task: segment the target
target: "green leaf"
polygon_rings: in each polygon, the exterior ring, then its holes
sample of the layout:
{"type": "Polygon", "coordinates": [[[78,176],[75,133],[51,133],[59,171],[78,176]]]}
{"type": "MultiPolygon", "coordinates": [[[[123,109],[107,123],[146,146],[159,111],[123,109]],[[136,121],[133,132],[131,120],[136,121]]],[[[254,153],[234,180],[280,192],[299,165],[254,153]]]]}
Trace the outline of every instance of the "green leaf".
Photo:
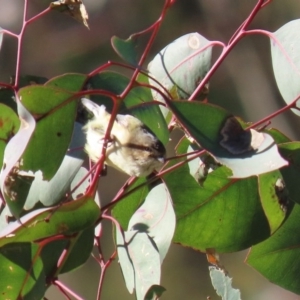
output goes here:
{"type": "MultiPolygon", "coordinates": [[[[129,83],[129,79],[125,76],[115,72],[108,71],[104,71],[90,78],[87,83],[87,90],[99,90],[108,91],[116,95],[120,95],[124,90],[129,83]]],[[[90,99],[99,105],[104,105],[109,113],[113,108],[113,102],[110,97],[103,95],[99,92],[96,96],[95,94],[90,95],[90,99]]],[[[124,108],[123,103],[120,103],[120,109],[124,108]]]]}
{"type": "Polygon", "coordinates": [[[86,229],[77,236],[72,236],[57,240],[53,237],[46,238],[37,242],[13,242],[0,247],[0,266],[2,278],[0,284],[1,293],[10,299],[18,299],[17,295],[22,295],[22,299],[41,299],[43,296],[49,284],[47,278],[69,271],[83,264],[89,257],[93,246],[94,232],[94,226],[86,229]],[[63,249],[68,249],[68,254],[61,270],[58,267],[58,261],[62,255],[63,249]],[[69,247],[71,242],[74,247],[69,247]],[[60,273],[55,273],[56,269],[60,273]]]}
{"type": "Polygon", "coordinates": [[[16,134],[20,126],[20,122],[18,117],[14,111],[9,107],[1,103],[0,104],[0,168],[2,168],[2,164],[4,155],[4,150],[7,144],[12,137],[12,136],[16,134]]]}
{"type": "Polygon", "coordinates": [[[35,172],[41,170],[44,178],[48,180],[52,178],[58,169],[62,161],[71,140],[76,113],[77,101],[66,102],[71,98],[73,94],[50,86],[32,86],[23,88],[19,91],[19,95],[24,105],[32,115],[36,116],[37,120],[37,125],[28,145],[25,152],[22,157],[23,161],[22,170],[35,172]]]}
{"type": "Polygon", "coordinates": [[[17,98],[18,112],[19,116],[22,121],[20,128],[16,135],[10,140],[5,149],[4,157],[5,163],[1,171],[0,176],[1,191],[11,211],[15,217],[19,217],[21,212],[32,181],[33,177],[26,174],[21,174],[20,171],[21,160],[20,159],[25,150],[28,143],[33,133],[36,126],[35,120],[32,116],[26,109],[21,102],[17,98]]]}
{"type": "Polygon", "coordinates": [[[289,199],[300,204],[299,193],[299,187],[300,165],[300,142],[292,142],[286,143],[279,145],[279,149],[282,156],[286,158],[290,162],[289,166],[282,168],[281,171],[288,193],[288,199],[289,199]]]}
{"type": "Polygon", "coordinates": [[[136,35],[132,35],[126,40],[121,39],[116,36],[112,37],[111,41],[112,45],[112,46],[115,51],[124,61],[129,63],[132,65],[136,66],[138,63],[138,55],[136,51],[137,45],[137,37],[136,35]]]}
{"type": "MultiPolygon", "coordinates": [[[[283,200],[286,193],[286,189],[280,188],[281,181],[283,181],[281,173],[277,170],[275,171],[266,173],[258,176],[258,190],[261,204],[270,227],[271,233],[272,233],[278,229],[284,220],[285,218],[288,206],[291,207],[288,203],[284,206],[283,200]]],[[[213,159],[210,155],[204,154],[189,162],[189,167],[190,173],[195,179],[201,187],[205,187],[205,181],[208,175],[212,172],[220,167],[213,159]]],[[[188,151],[194,151],[194,149],[189,146],[188,151]]]]}
{"type": "Polygon", "coordinates": [[[299,262],[300,248],[300,234],[299,230],[300,208],[296,203],[290,215],[284,224],[267,240],[253,247],[252,248],[247,258],[247,263],[253,267],[270,281],[284,288],[297,294],[300,294],[299,276],[300,260],[299,262]]]}
{"type": "MultiPolygon", "coordinates": [[[[209,173],[202,186],[198,184],[190,174],[189,168],[186,164],[163,177],[173,200],[177,221],[176,231],[173,240],[175,242],[205,252],[207,248],[214,248],[219,253],[239,251],[266,239],[270,234],[270,230],[268,222],[262,207],[258,191],[258,183],[256,177],[251,177],[244,179],[237,179],[227,178],[230,173],[225,167],[221,167],[209,173]]],[[[178,154],[185,153],[189,143],[183,141],[177,150],[178,154]]]]}
{"type": "Polygon", "coordinates": [[[69,271],[79,266],[85,262],[90,255],[93,245],[94,234],[92,226],[76,236],[72,236],[57,240],[53,237],[46,238],[37,242],[13,242],[0,247],[0,264],[1,276],[0,288],[2,295],[6,295],[6,299],[16,299],[20,298],[29,300],[34,299],[41,299],[46,291],[49,284],[48,279],[58,275],[55,271],[59,271],[59,274],[63,272],[69,271]],[[68,249],[68,254],[67,259],[64,263],[62,270],[58,269],[58,261],[61,257],[64,249],[68,249]],[[73,243],[73,247],[70,248],[70,243],[73,243]]]}
{"type": "Polygon", "coordinates": [[[279,196],[281,191],[277,187],[279,181],[283,179],[279,171],[274,171],[268,173],[259,175],[258,180],[258,184],[260,197],[262,205],[269,223],[272,234],[278,229],[284,220],[286,215],[286,209],[281,206],[281,200],[279,196]]]}
{"type": "MultiPolygon", "coordinates": [[[[149,191],[149,186],[145,185],[144,186],[136,190],[132,193],[130,193],[123,199],[116,204],[112,210],[112,214],[114,218],[116,218],[123,229],[128,228],[129,221],[132,216],[139,206],[144,202],[145,198],[149,191]]],[[[146,182],[146,178],[139,178],[125,191],[128,192],[133,189],[146,182]]]]}
{"type": "Polygon", "coordinates": [[[14,217],[19,218],[23,210],[26,199],[31,187],[31,185],[34,179],[34,177],[30,176],[21,176],[17,174],[10,173],[9,180],[13,181],[7,185],[4,190],[7,193],[3,194],[7,197],[5,197],[6,203],[9,207],[11,212],[14,217]]]}
{"type": "MultiPolygon", "coordinates": [[[[0,102],[5,104],[12,108],[15,111],[17,111],[17,103],[16,103],[14,90],[12,88],[4,87],[0,87],[0,102]]],[[[17,88],[19,89],[23,87],[32,85],[43,84],[47,81],[47,78],[33,75],[21,75],[23,76],[19,76],[18,84],[17,88]]],[[[10,84],[11,86],[15,85],[16,80],[15,76],[11,76],[10,79],[10,84]]]]}
{"type": "Polygon", "coordinates": [[[80,232],[72,248],[70,250],[69,248],[69,253],[66,261],[64,262],[63,267],[60,272],[60,274],[68,272],[77,268],[86,262],[90,256],[93,248],[94,242],[94,225],[80,232]]]}
{"type": "MultiPolygon", "coordinates": [[[[183,126],[191,135],[195,139],[200,143],[202,147],[215,155],[220,157],[224,156],[230,156],[230,152],[220,145],[221,137],[221,130],[223,126],[227,119],[231,117],[231,113],[219,107],[209,104],[205,104],[197,102],[175,101],[171,101],[169,105],[175,115],[183,126]]],[[[235,157],[232,154],[231,157],[235,157]]]]}
{"type": "MultiPolygon", "coordinates": [[[[145,125],[149,127],[162,143],[165,145],[169,142],[169,134],[165,120],[158,106],[154,104],[150,104],[148,103],[154,101],[148,88],[141,86],[136,86],[136,83],[124,100],[120,105],[119,114],[131,114],[141,120],[145,125]]],[[[108,91],[118,95],[122,93],[129,83],[129,79],[123,75],[113,72],[109,72],[105,71],[91,78],[88,83],[89,88],[108,91]]],[[[94,101],[99,105],[104,105],[109,113],[112,110],[113,104],[112,100],[106,96],[95,95],[91,95],[90,99],[94,101]]]]}
{"type": "Polygon", "coordinates": [[[272,128],[271,129],[265,130],[265,132],[271,135],[277,144],[286,143],[291,141],[290,138],[289,138],[280,131],[278,129],[272,128]]]}
{"type": "Polygon", "coordinates": [[[58,267],[58,262],[61,257],[64,250],[68,248],[69,244],[74,240],[74,237],[67,237],[64,239],[56,239],[52,237],[41,240],[38,243],[32,242],[31,245],[39,244],[40,247],[38,255],[42,260],[43,261],[43,265],[45,276],[49,277],[55,275],[55,271],[58,267]]]}
{"type": "Polygon", "coordinates": [[[165,288],[159,285],[154,285],[150,287],[145,296],[144,300],[155,300],[159,299],[162,295],[166,290],[165,288]]]}
{"type": "Polygon", "coordinates": [[[5,231],[1,232],[0,246],[15,242],[30,242],[42,239],[56,235],[71,235],[87,228],[93,225],[99,216],[99,208],[92,198],[84,197],[83,198],[64,204],[57,208],[36,210],[21,218],[21,222],[16,222],[12,223],[6,227],[5,231]],[[46,220],[50,217],[49,221],[46,220]]]}
{"type": "Polygon", "coordinates": [[[178,120],[187,131],[202,147],[208,151],[215,157],[217,161],[231,169],[234,177],[239,178],[243,178],[268,172],[278,169],[288,164],[279,154],[277,146],[271,136],[267,134],[254,131],[248,131],[243,129],[244,122],[239,122],[236,118],[232,117],[230,113],[219,107],[206,103],[179,101],[170,101],[168,104],[178,120]],[[251,148],[260,138],[261,140],[254,150],[251,148]]]}
{"type": "Polygon", "coordinates": [[[64,74],[57,77],[55,77],[51,79],[45,83],[45,86],[52,86],[54,87],[63,89],[71,92],[75,92],[80,91],[83,87],[87,79],[87,75],[76,73],[67,73],[69,74],[64,74]]]}
{"type": "Polygon", "coordinates": [[[165,145],[169,142],[169,133],[167,125],[162,113],[157,104],[152,104],[150,105],[146,103],[153,101],[151,94],[148,88],[140,86],[132,89],[129,93],[127,97],[125,98],[124,103],[130,114],[131,114],[141,120],[146,126],[150,128],[160,141],[165,145]]]}
{"type": "MultiPolygon", "coordinates": [[[[300,50],[300,18],[287,23],[278,29],[277,31],[270,35],[271,49],[273,69],[277,85],[282,96],[285,102],[289,104],[299,96],[300,92],[299,82],[300,78],[300,59],[298,54],[300,50]]],[[[300,114],[299,110],[293,109],[291,110],[299,116],[300,114]]],[[[300,107],[299,102],[296,107],[300,107]]]]}
{"type": "Polygon", "coordinates": [[[83,85],[86,80],[87,76],[80,74],[66,74],[61,76],[54,78],[47,82],[45,86],[32,86],[23,88],[19,91],[19,95],[22,100],[22,102],[29,111],[37,120],[37,126],[22,158],[23,165],[20,169],[33,172],[42,171],[44,180],[48,180],[52,178],[61,164],[71,140],[75,118],[76,116],[77,102],[71,98],[74,94],[70,92],[76,92],[82,89],[83,85]]]}
{"type": "Polygon", "coordinates": [[[1,294],[3,299],[23,299],[27,300],[34,299],[41,299],[46,291],[46,277],[43,268],[43,264],[41,258],[37,254],[40,246],[29,243],[11,243],[0,248],[0,269],[1,275],[0,288],[1,294]]]}

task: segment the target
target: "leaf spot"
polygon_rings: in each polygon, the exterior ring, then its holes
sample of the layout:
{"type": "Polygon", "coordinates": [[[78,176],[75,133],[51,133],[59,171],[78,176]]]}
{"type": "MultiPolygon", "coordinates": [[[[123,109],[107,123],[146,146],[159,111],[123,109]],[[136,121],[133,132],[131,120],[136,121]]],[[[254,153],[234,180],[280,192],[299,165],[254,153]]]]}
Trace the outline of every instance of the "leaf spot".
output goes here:
{"type": "Polygon", "coordinates": [[[142,217],[147,220],[149,220],[153,219],[153,215],[149,213],[146,214],[142,217]]]}
{"type": "Polygon", "coordinates": [[[190,36],[189,35],[188,42],[188,46],[192,49],[198,49],[200,46],[200,41],[198,37],[194,34],[190,36]]]}

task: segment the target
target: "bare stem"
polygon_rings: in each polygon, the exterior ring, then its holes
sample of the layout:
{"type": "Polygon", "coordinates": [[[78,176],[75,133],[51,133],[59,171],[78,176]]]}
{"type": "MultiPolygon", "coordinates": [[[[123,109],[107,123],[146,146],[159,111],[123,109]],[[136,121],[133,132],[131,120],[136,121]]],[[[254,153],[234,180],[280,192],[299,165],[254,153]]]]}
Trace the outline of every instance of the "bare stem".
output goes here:
{"type": "MultiPolygon", "coordinates": [[[[156,22],[149,28],[145,31],[153,30],[148,42],[139,61],[138,66],[142,66],[144,63],[147,57],[156,37],[163,21],[166,15],[168,8],[175,2],[171,0],[166,0],[160,16],[156,22]]],[[[123,100],[130,91],[140,71],[140,67],[136,68],[131,78],[130,82],[122,93],[120,97],[123,100]]]]}
{"type": "Polygon", "coordinates": [[[77,300],[83,300],[85,299],[81,297],[74,292],[63,283],[57,279],[53,281],[53,285],[54,285],[65,295],[66,299],[71,299],[68,295],[68,294],[75,298],[77,300]]]}
{"type": "Polygon", "coordinates": [[[28,4],[28,0],[25,0],[24,3],[23,18],[23,22],[21,30],[19,34],[17,35],[10,33],[9,34],[17,38],[18,40],[17,52],[16,65],[15,80],[14,87],[16,90],[18,89],[20,72],[21,57],[23,41],[24,34],[27,26],[34,21],[43,16],[51,10],[50,8],[45,9],[44,11],[35,16],[28,20],[27,19],[28,4]]]}
{"type": "Polygon", "coordinates": [[[248,27],[254,18],[263,6],[265,6],[265,0],[258,0],[258,2],[250,13],[246,20],[242,23],[238,29],[233,35],[226,46],[223,49],[223,51],[209,71],[195,90],[189,98],[190,101],[196,99],[197,96],[210,79],[211,77],[216,71],[234,47],[246,34],[247,27],[248,27]]]}

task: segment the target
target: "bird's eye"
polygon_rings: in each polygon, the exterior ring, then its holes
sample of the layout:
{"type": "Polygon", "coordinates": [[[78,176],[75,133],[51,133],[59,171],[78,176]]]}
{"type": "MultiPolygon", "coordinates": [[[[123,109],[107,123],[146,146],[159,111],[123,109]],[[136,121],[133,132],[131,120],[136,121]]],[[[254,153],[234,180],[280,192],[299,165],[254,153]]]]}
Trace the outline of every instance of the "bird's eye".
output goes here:
{"type": "Polygon", "coordinates": [[[157,141],[154,146],[154,147],[158,152],[165,153],[165,148],[163,144],[159,141],[157,141]]]}

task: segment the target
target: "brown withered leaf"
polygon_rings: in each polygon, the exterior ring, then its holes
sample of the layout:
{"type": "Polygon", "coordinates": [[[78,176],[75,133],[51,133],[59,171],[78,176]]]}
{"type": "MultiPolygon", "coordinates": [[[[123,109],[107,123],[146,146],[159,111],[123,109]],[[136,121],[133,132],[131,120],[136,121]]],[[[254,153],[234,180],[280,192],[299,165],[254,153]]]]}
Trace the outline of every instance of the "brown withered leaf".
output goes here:
{"type": "Polygon", "coordinates": [[[207,247],[206,252],[207,261],[218,268],[219,269],[223,270],[223,272],[227,275],[228,273],[224,266],[221,264],[220,259],[218,254],[215,250],[214,248],[208,248],[207,247]]]}
{"type": "Polygon", "coordinates": [[[61,12],[66,14],[70,16],[81,23],[89,29],[88,23],[87,22],[88,18],[88,14],[86,10],[85,6],[81,0],[57,0],[59,1],[51,2],[50,5],[50,9],[53,9],[61,12]]]}

